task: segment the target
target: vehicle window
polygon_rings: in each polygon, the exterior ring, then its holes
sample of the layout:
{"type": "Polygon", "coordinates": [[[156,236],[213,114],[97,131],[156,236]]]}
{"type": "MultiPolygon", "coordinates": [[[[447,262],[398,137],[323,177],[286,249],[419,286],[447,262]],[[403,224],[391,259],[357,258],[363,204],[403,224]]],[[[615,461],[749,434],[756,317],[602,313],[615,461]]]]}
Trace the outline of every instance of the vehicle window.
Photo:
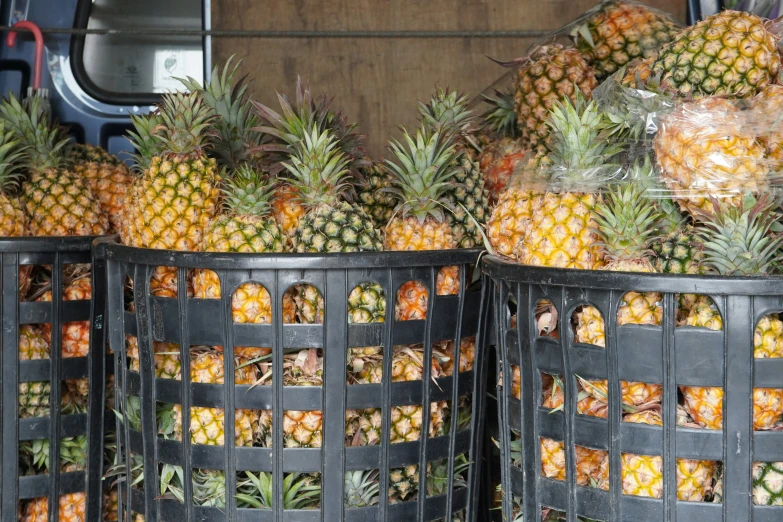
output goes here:
{"type": "MultiPolygon", "coordinates": [[[[190,76],[202,82],[204,73],[203,40],[200,36],[125,34],[89,34],[84,36],[81,53],[71,54],[75,61],[74,69],[78,81],[86,92],[103,101],[116,95],[126,102],[131,100],[134,95],[146,95],[174,90],[180,85],[174,78],[190,76]]],[[[92,0],[81,0],[74,25],[94,29],[108,29],[121,31],[181,29],[202,30],[202,0],[196,0],[92,0]]]]}

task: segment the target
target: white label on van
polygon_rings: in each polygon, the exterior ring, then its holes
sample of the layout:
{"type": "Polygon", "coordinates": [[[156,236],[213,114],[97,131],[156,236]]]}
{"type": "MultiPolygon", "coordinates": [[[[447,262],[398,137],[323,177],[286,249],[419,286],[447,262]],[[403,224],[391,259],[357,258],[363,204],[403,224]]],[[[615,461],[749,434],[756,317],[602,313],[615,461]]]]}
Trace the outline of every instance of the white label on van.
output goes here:
{"type": "Polygon", "coordinates": [[[203,84],[203,55],[201,50],[190,50],[173,49],[169,50],[155,50],[153,85],[153,93],[181,90],[183,85],[175,78],[191,77],[203,84]]]}

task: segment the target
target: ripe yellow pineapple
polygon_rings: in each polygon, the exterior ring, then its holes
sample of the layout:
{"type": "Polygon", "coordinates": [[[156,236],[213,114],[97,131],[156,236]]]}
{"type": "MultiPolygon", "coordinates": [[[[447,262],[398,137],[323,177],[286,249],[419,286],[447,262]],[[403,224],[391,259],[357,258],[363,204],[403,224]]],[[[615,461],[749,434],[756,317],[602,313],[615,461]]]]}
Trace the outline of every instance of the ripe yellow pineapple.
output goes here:
{"type": "Polygon", "coordinates": [[[609,0],[601,3],[594,12],[590,13],[585,21],[574,29],[571,34],[578,48],[586,59],[596,70],[596,76],[603,77],[609,76],[620,68],[637,59],[653,56],[660,47],[673,39],[679,31],[678,26],[666,16],[643,5],[623,0],[609,0]]]}
{"type": "Polygon", "coordinates": [[[783,163],[783,126],[780,120],[780,109],[783,105],[783,85],[768,85],[759,91],[752,101],[752,110],[750,114],[758,141],[765,147],[765,158],[771,171],[777,172],[781,170],[781,163],[783,163]]]}
{"type": "MultiPolygon", "coordinates": [[[[217,211],[219,177],[215,160],[207,157],[205,150],[213,133],[214,113],[205,103],[198,92],[188,94],[176,93],[164,95],[156,117],[161,121],[152,137],[163,144],[149,160],[149,165],[131,191],[126,219],[133,221],[128,230],[130,244],[147,248],[196,251],[203,240],[204,229],[217,211]]],[[[177,295],[175,269],[158,267],[151,283],[153,295],[177,295]]],[[[135,144],[141,149],[149,150],[149,145],[141,134],[137,134],[143,142],[134,137],[135,144]]]]}
{"type": "Polygon", "coordinates": [[[177,93],[164,95],[158,114],[161,122],[158,133],[152,136],[164,143],[163,151],[151,158],[149,167],[140,180],[139,199],[131,202],[132,213],[127,217],[134,221],[135,231],[140,237],[139,243],[146,248],[196,251],[203,238],[203,229],[217,210],[218,191],[216,186],[219,179],[214,159],[207,158],[205,152],[206,140],[212,132],[210,126],[213,120],[213,114],[197,93],[186,94],[177,93]]]}
{"type": "MultiPolygon", "coordinates": [[[[769,234],[770,227],[779,220],[779,216],[772,212],[772,203],[767,195],[756,202],[744,201],[737,208],[725,202],[717,202],[713,214],[704,214],[705,226],[701,229],[705,248],[706,264],[721,275],[747,275],[768,273],[783,239],[769,234]]],[[[709,429],[722,429],[724,389],[717,387],[682,386],[681,390],[685,400],[685,408],[698,424],[709,429]]],[[[753,345],[755,358],[783,358],[783,323],[777,314],[763,317],[755,327],[753,345]]],[[[769,388],[755,388],[753,392],[753,425],[756,430],[771,429],[783,412],[783,389],[769,388]]],[[[709,298],[703,297],[697,300],[686,320],[687,325],[718,330],[722,328],[722,317],[709,298]]]]}
{"type": "MultiPolygon", "coordinates": [[[[86,357],[89,353],[90,321],[67,322],[62,325],[61,342],[62,356],[66,358],[79,357],[86,357]]],[[[78,301],[91,299],[92,293],[90,276],[88,274],[75,278],[62,288],[62,296],[64,301],[78,301]]],[[[88,396],[89,384],[87,379],[65,381],[71,392],[77,393],[84,397],[88,396]]],[[[51,323],[44,323],[39,326],[48,344],[51,344],[51,323]]],[[[52,301],[52,291],[48,290],[36,300],[48,302],[52,301]]]]}
{"type": "MultiPolygon", "coordinates": [[[[580,446],[575,447],[576,458],[577,484],[581,486],[595,485],[600,478],[601,467],[604,460],[608,458],[606,450],[588,448],[580,446]]],[[[557,480],[566,480],[566,468],[564,446],[563,442],[545,438],[540,438],[541,470],[543,476],[557,480]]],[[[552,410],[561,410],[564,405],[564,398],[563,387],[556,378],[552,386],[544,390],[543,395],[542,407],[552,410]]],[[[590,409],[584,409],[586,405],[585,400],[589,398],[584,393],[580,393],[577,406],[578,413],[589,414],[590,409]]]]}
{"type": "MultiPolygon", "coordinates": [[[[224,212],[212,219],[206,227],[201,249],[208,252],[282,252],[284,248],[284,239],[281,231],[274,219],[270,216],[269,200],[275,187],[273,183],[266,185],[263,175],[246,164],[238,167],[227,179],[225,189],[224,212]]],[[[270,324],[272,320],[272,307],[270,295],[262,285],[255,283],[244,283],[232,294],[232,316],[235,323],[259,323],[270,324]]],[[[221,286],[216,273],[210,270],[196,270],[193,276],[194,296],[198,298],[221,298],[221,286]]],[[[235,347],[234,355],[251,358],[259,358],[271,352],[270,348],[235,347]]]]}
{"type": "MultiPolygon", "coordinates": [[[[404,130],[404,136],[407,147],[395,140],[390,143],[391,149],[399,164],[386,160],[393,177],[394,193],[398,201],[393,218],[387,225],[384,245],[387,250],[402,251],[440,250],[457,248],[453,232],[438,201],[448,186],[445,181],[455,174],[454,162],[456,147],[451,136],[423,125],[413,137],[404,130]]],[[[425,318],[426,314],[427,291],[423,284],[416,280],[404,284],[398,291],[396,317],[400,320],[425,318]]],[[[457,267],[448,267],[437,277],[436,290],[438,295],[454,293],[459,289],[454,287],[457,267]]]]}
{"type": "MultiPolygon", "coordinates": [[[[81,492],[62,495],[59,498],[58,515],[57,522],[86,522],[86,494],[81,492]]],[[[48,497],[39,497],[28,502],[20,522],[49,522],[48,501],[48,497]]]]}
{"type": "Polygon", "coordinates": [[[99,147],[91,145],[79,144],[73,144],[68,151],[69,158],[73,161],[73,168],[76,173],[87,180],[93,194],[100,201],[101,207],[108,217],[113,232],[118,232],[122,225],[122,210],[127,190],[133,179],[127,167],[116,157],[99,147]]]}
{"type": "MultiPolygon", "coordinates": [[[[155,372],[155,376],[159,378],[166,378],[179,380],[181,377],[180,350],[179,345],[155,341],[153,345],[155,372]]],[[[127,355],[130,361],[129,366],[130,371],[140,372],[140,357],[137,337],[127,335],[126,338],[126,347],[127,355]]]]}
{"type": "Polygon", "coordinates": [[[512,258],[522,239],[532,217],[534,208],[538,208],[541,203],[541,195],[539,183],[536,179],[536,173],[543,169],[548,162],[542,152],[527,161],[509,181],[505,189],[501,194],[487,222],[487,238],[496,255],[512,258]]]}
{"type": "Polygon", "coordinates": [[[101,207],[99,200],[92,192],[87,182],[71,169],[64,154],[68,140],[55,122],[50,121],[50,114],[39,93],[21,103],[11,94],[0,106],[0,113],[25,148],[24,165],[30,174],[22,185],[22,202],[29,219],[29,231],[36,236],[100,235],[109,232],[109,222],[101,207]]]}
{"type": "Polygon", "coordinates": [[[603,265],[603,256],[596,239],[593,215],[596,204],[600,201],[600,196],[592,191],[603,177],[612,173],[615,169],[607,163],[620,150],[614,145],[610,145],[603,135],[609,123],[595,102],[588,103],[578,91],[573,103],[568,99],[556,103],[547,122],[552,132],[549,139],[548,164],[544,165],[549,176],[549,189],[534,203],[531,220],[526,223],[522,239],[514,247],[514,256],[523,264],[568,268],[597,269],[603,265]]]}
{"type": "MultiPolygon", "coordinates": [[[[649,162],[634,166],[628,180],[610,188],[602,201],[597,204],[594,219],[597,225],[600,243],[608,263],[601,269],[612,271],[651,273],[656,271],[646,256],[652,237],[662,216],[655,204],[645,194],[644,181],[653,175],[649,162]]],[[[632,324],[660,325],[663,314],[661,293],[651,293],[626,292],[617,313],[617,326],[632,324]]],[[[578,315],[576,341],[605,347],[605,333],[603,320],[599,312],[593,307],[585,306],[578,315]]],[[[627,405],[636,406],[660,401],[662,396],[662,385],[622,381],[622,402],[627,405]]],[[[593,381],[579,378],[585,390],[596,399],[606,401],[608,396],[607,381],[593,381]]]]}
{"type": "MultiPolygon", "coordinates": [[[[214,445],[224,445],[225,431],[224,423],[225,413],[222,408],[191,407],[190,428],[191,440],[193,444],[214,445]]],[[[224,355],[211,350],[207,350],[194,355],[190,362],[191,382],[195,383],[216,384],[224,384],[224,355]]],[[[235,413],[235,442],[237,446],[252,446],[255,434],[255,426],[258,421],[259,412],[252,410],[237,409],[235,413]]],[[[244,359],[236,357],[234,382],[238,385],[252,385],[258,380],[252,365],[246,365],[244,359]]],[[[182,435],[182,407],[174,404],[174,428],[175,436],[179,439],[182,435]]]]}
{"type": "Polygon", "coordinates": [[[519,65],[515,87],[515,107],[520,135],[524,143],[534,150],[545,145],[549,135],[548,114],[565,96],[574,102],[577,92],[587,98],[591,96],[593,90],[598,84],[593,70],[577,49],[565,48],[558,44],[554,44],[537,48],[530,56],[512,62],[506,65],[519,65]]]}
{"type": "MultiPolygon", "coordinates": [[[[50,413],[50,396],[51,384],[47,381],[20,383],[18,388],[19,418],[48,417],[50,413]]],[[[50,346],[40,329],[32,325],[21,325],[19,329],[19,361],[50,359],[50,346]]]]}
{"type": "Polygon", "coordinates": [[[661,171],[661,178],[672,192],[672,197],[680,206],[682,210],[698,220],[702,218],[703,212],[713,212],[712,198],[726,199],[736,206],[740,205],[744,192],[762,193],[768,188],[768,165],[763,161],[764,149],[756,140],[755,134],[746,129],[745,117],[733,103],[721,98],[708,98],[684,104],[662,118],[662,126],[652,142],[661,171]]]}
{"type": "MultiPolygon", "coordinates": [[[[621,470],[623,494],[655,498],[661,498],[663,490],[663,458],[659,456],[638,455],[625,453],[621,455],[622,472],[621,470]]],[[[716,463],[712,461],[701,460],[677,459],[676,473],[677,479],[677,496],[678,500],[695,501],[702,501],[710,490],[713,475],[715,471],[716,463]]],[[[624,422],[647,424],[657,426],[662,426],[663,422],[659,412],[654,410],[649,410],[637,413],[630,413],[623,418],[624,422]]],[[[608,479],[608,458],[602,469],[603,477],[608,479]]],[[[608,480],[604,480],[601,487],[608,490],[608,480]]]]}

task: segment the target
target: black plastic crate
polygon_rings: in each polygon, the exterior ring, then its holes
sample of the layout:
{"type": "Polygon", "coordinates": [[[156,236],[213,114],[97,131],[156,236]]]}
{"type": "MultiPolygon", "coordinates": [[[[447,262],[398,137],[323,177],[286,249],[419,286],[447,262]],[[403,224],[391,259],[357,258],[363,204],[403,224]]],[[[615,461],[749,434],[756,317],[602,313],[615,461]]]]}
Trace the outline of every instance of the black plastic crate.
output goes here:
{"type": "Polygon", "coordinates": [[[129,519],[142,514],[147,522],[179,520],[289,520],[293,521],[442,520],[477,520],[486,367],[479,328],[482,293],[466,278],[477,262],[478,251],[416,252],[309,255],[291,254],[272,255],[191,253],[137,249],[106,241],[95,242],[95,257],[104,261],[107,282],[109,346],[122,357],[116,377],[123,416],[118,423],[120,448],[131,467],[121,481],[121,510],[129,519]],[[433,344],[444,341],[459,342],[476,335],[474,368],[462,372],[456,349],[451,375],[434,378],[432,364],[422,364],[422,380],[391,382],[393,350],[382,349],[382,382],[371,384],[347,384],[348,347],[422,345],[422,361],[431,361],[433,344]],[[234,357],[222,357],[224,384],[191,383],[190,373],[182,363],[178,378],[155,377],[153,345],[163,342],[178,346],[171,354],[186,362],[192,355],[191,346],[221,346],[229,354],[232,346],[271,348],[271,385],[234,385],[234,357]],[[222,410],[225,445],[195,444],[182,428],[180,438],[160,434],[164,421],[157,418],[159,404],[178,405],[183,427],[190,426],[191,407],[210,407],[222,410]],[[176,267],[177,289],[185,289],[193,269],[210,269],[220,277],[221,298],[197,299],[180,290],[174,298],[150,295],[149,277],[158,266],[176,267]],[[283,295],[288,289],[304,283],[320,290],[326,308],[320,324],[283,324],[283,295]],[[233,290],[248,282],[263,285],[270,295],[273,321],[268,324],[234,323],[232,315],[233,290]],[[353,288],[368,281],[380,285],[386,304],[386,321],[366,324],[348,324],[348,298],[353,288]],[[284,447],[283,416],[284,412],[322,412],[321,447],[284,447]],[[283,386],[283,354],[300,352],[312,348],[323,358],[322,383],[311,386],[283,386]],[[283,509],[283,480],[291,474],[316,474],[321,486],[320,505],[309,509],[283,509]],[[350,445],[346,439],[346,410],[379,409],[383,417],[378,445],[350,445]],[[236,409],[272,413],[271,444],[234,444],[236,409]],[[426,320],[393,321],[396,291],[405,281],[419,280],[428,291],[426,320]],[[346,508],[343,494],[346,471],[378,470],[378,504],[346,508]],[[236,486],[246,472],[271,474],[271,506],[261,508],[237,507],[236,486]],[[418,438],[390,444],[391,410],[404,405],[418,405],[422,423],[418,438]],[[194,497],[192,475],[206,470],[221,472],[226,485],[219,496],[226,505],[210,506],[194,497]],[[386,502],[391,470],[414,464],[418,493],[398,503],[386,502]],[[459,266],[459,294],[436,297],[435,278],[443,266],[459,266]],[[180,466],[182,501],[161,493],[160,476],[164,464],[180,466]],[[445,402],[451,415],[440,433],[430,434],[431,409],[426,404],[445,402]],[[138,372],[130,368],[125,342],[129,334],[139,345],[138,372]],[[426,485],[436,464],[442,465],[446,479],[434,495],[426,485]],[[129,398],[140,404],[140,420],[134,425],[128,413],[129,398]],[[457,406],[467,404],[470,419],[458,429],[457,406]],[[460,455],[464,456],[460,484],[453,483],[460,455]],[[123,296],[127,280],[132,281],[133,297],[123,296]]]}
{"type": "MultiPolygon", "coordinates": [[[[71,493],[85,493],[92,483],[101,486],[101,441],[103,434],[103,391],[93,378],[93,358],[89,356],[66,358],[61,355],[63,323],[82,321],[88,322],[91,335],[95,335],[96,325],[91,322],[91,300],[63,301],[63,268],[69,265],[90,264],[92,237],[63,237],[59,238],[4,238],[0,240],[3,327],[2,338],[2,437],[0,443],[2,497],[0,520],[17,520],[17,510],[22,499],[48,498],[49,520],[58,521],[59,496],[71,493]],[[34,325],[49,325],[51,338],[49,358],[19,361],[20,330],[39,327],[34,325]],[[49,473],[20,476],[20,446],[27,441],[44,441],[49,443],[49,473]],[[31,382],[49,389],[49,413],[20,419],[19,385],[31,382]],[[88,447],[86,469],[70,471],[60,469],[60,442],[63,437],[87,436],[88,447]],[[60,409],[63,383],[75,379],[89,379],[89,399],[86,413],[64,414],[60,409]],[[20,281],[29,278],[35,266],[48,266],[51,270],[51,301],[21,299],[20,281]]],[[[92,520],[99,519],[94,508],[86,501],[87,517],[92,520]]]]}
{"type": "Polygon", "coordinates": [[[783,462],[783,431],[754,429],[752,392],[756,388],[783,389],[783,358],[754,359],[754,331],[762,317],[783,311],[783,279],[775,277],[714,277],[600,272],[524,266],[492,257],[482,259],[482,269],[492,304],[498,345],[500,410],[502,474],[504,520],[512,520],[522,507],[527,521],[539,520],[545,507],[566,513],[568,522],[586,519],[615,521],[768,522],[783,520],[783,506],[755,505],[753,463],[783,462]],[[678,426],[678,391],[682,386],[719,387],[723,389],[722,430],[678,426]],[[723,502],[678,500],[676,476],[677,459],[717,463],[722,466],[723,502]],[[622,422],[620,381],[655,383],[662,385],[662,426],[622,422]],[[663,470],[662,498],[654,498],[625,494],[621,482],[622,454],[660,456],[663,470]],[[699,294],[709,296],[723,319],[721,331],[675,325],[676,294],[699,294]],[[661,293],[663,313],[660,325],[617,325],[617,310],[628,291],[661,293]],[[576,446],[608,452],[608,490],[577,484],[576,446]],[[605,418],[577,413],[577,376],[608,381],[608,411],[605,418]],[[587,303],[601,311],[605,329],[605,348],[575,342],[572,314],[587,303]],[[565,449],[565,481],[546,477],[541,466],[541,438],[562,442],[565,449]],[[561,411],[543,407],[542,395],[545,374],[562,376],[565,400],[561,411]],[[540,333],[535,311],[540,301],[548,301],[558,310],[557,337],[540,333]],[[514,389],[512,372],[518,368],[521,373],[519,399],[514,389]],[[519,319],[514,327],[511,320],[514,309],[519,319]]]}

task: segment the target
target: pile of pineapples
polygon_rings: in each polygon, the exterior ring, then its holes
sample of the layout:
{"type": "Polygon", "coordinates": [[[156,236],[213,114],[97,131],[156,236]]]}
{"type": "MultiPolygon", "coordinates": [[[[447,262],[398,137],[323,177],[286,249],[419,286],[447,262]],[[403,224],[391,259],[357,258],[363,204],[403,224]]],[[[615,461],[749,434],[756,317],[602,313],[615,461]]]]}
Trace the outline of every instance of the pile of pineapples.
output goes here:
{"type": "MultiPolygon", "coordinates": [[[[190,79],[183,81],[186,92],[167,93],[152,114],[132,117],[135,171],[119,213],[119,232],[124,244],[137,247],[201,252],[306,253],[438,250],[475,247],[483,242],[481,228],[489,212],[489,196],[478,162],[479,126],[464,95],[439,89],[428,103],[419,104],[419,128],[390,143],[392,160],[369,160],[354,124],[332,107],[328,96],[313,96],[308,85],[298,80],[294,99],[279,94],[279,111],[251,100],[245,81],[234,80],[240,63],[231,61],[213,70],[211,82],[203,86],[190,79]]],[[[395,469],[347,471],[344,502],[347,508],[416,500],[423,487],[428,496],[444,494],[449,486],[447,461],[435,461],[421,471],[416,464],[395,469]],[[381,472],[387,473],[388,499],[380,499],[381,472]]],[[[322,446],[322,411],[284,411],[282,427],[274,427],[270,410],[236,410],[234,445],[272,448],[276,429],[281,429],[283,447],[318,448],[322,446]]],[[[427,364],[433,380],[472,370],[475,353],[475,337],[460,342],[437,341],[427,362],[423,345],[392,346],[391,381],[422,381],[427,364]]],[[[468,395],[455,404],[437,400],[429,405],[429,424],[423,425],[423,404],[393,406],[389,428],[391,444],[441,436],[470,427],[472,404],[468,395]]],[[[160,404],[157,414],[160,436],[178,440],[189,432],[192,444],[225,445],[225,411],[215,408],[191,407],[188,428],[181,406],[160,404]]],[[[206,269],[192,270],[181,289],[174,267],[156,267],[149,283],[154,296],[174,298],[182,291],[197,299],[220,299],[222,290],[218,274],[206,269]]],[[[271,323],[273,306],[268,290],[256,282],[242,283],[230,298],[235,323],[271,323]]],[[[283,323],[314,324],[323,322],[324,298],[316,287],[302,283],[287,290],[283,298],[283,323]]],[[[323,386],[323,354],[317,349],[295,349],[282,354],[284,386],[323,386]]],[[[235,347],[233,366],[236,385],[272,385],[272,349],[262,347],[235,347]]],[[[368,281],[351,290],[347,303],[350,323],[383,322],[386,318],[386,297],[380,285],[368,281]]],[[[377,384],[382,381],[384,346],[351,348],[345,377],[348,385],[377,384]]],[[[347,410],[344,441],[347,446],[377,445],[381,441],[383,412],[379,409],[347,410]]],[[[225,362],[222,346],[191,346],[188,351],[191,382],[223,385],[225,362]]],[[[321,473],[291,474],[283,477],[285,509],[317,509],[320,504],[321,473]]],[[[274,500],[271,473],[240,472],[235,480],[237,506],[245,508],[269,508],[274,500]]],[[[191,489],[196,505],[226,507],[226,476],[223,470],[195,469],[191,489]]],[[[394,295],[396,320],[425,320],[429,290],[419,281],[408,281],[394,295]]],[[[161,342],[153,344],[155,371],[159,379],[181,379],[181,346],[161,342]]],[[[165,497],[184,502],[185,474],[179,466],[162,467],[160,480],[165,497]]],[[[446,266],[438,273],[435,289],[438,295],[456,295],[462,280],[457,266],[446,266]]],[[[130,397],[123,417],[133,429],[140,430],[138,397],[130,397]]],[[[456,455],[453,487],[466,487],[467,455],[456,455]]],[[[126,338],[131,371],[139,371],[140,359],[137,338],[126,338]]],[[[116,462],[112,475],[130,466],[138,487],[142,479],[140,462],[116,462]]],[[[116,513],[115,494],[105,500],[116,513]]]]}
{"type": "MultiPolygon", "coordinates": [[[[10,94],[0,105],[0,235],[7,237],[36,236],[83,236],[108,234],[118,222],[115,218],[131,175],[122,163],[98,147],[72,144],[64,131],[51,117],[48,102],[37,94],[21,101],[10,94]]],[[[61,404],[51,404],[54,382],[21,382],[18,391],[19,419],[47,418],[53,406],[65,416],[87,414],[88,379],[73,379],[59,383],[61,404]]],[[[86,466],[86,434],[60,438],[60,462],[50,462],[49,439],[24,441],[19,445],[19,474],[25,476],[49,473],[55,465],[62,475],[68,473],[83,473],[86,466]]],[[[22,265],[19,271],[19,301],[52,301],[52,266],[22,265]]],[[[19,360],[26,361],[46,359],[51,357],[52,324],[26,324],[19,327],[19,360]]],[[[88,265],[65,265],[61,275],[62,299],[68,301],[91,299],[91,276],[88,265]]],[[[63,323],[61,333],[61,358],[86,357],[89,352],[89,321],[63,323]]],[[[85,493],[77,492],[62,495],[59,500],[59,520],[72,521],[83,520],[85,508],[85,493]]],[[[19,519],[25,522],[48,520],[48,502],[46,497],[19,502],[19,519]]]]}
{"type": "MultiPolygon", "coordinates": [[[[602,3],[572,26],[572,46],[552,44],[535,49],[529,56],[515,61],[514,89],[487,99],[494,103],[491,119],[508,144],[515,133],[523,154],[487,222],[488,249],[498,255],[525,265],[628,272],[712,275],[780,274],[781,209],[773,197],[777,172],[783,171],[783,135],[777,121],[783,99],[776,23],[744,12],[724,11],[682,30],[661,14],[631,2],[610,0],[602,3]]],[[[678,426],[715,430],[722,429],[723,388],[684,386],[679,389],[678,426]]],[[[678,458],[676,485],[680,501],[721,502],[722,463],[678,458]]],[[[621,475],[623,494],[661,498],[664,482],[661,456],[623,454],[621,475]]],[[[661,426],[661,383],[621,382],[623,421],[661,426]]],[[[617,325],[662,325],[662,294],[629,291],[623,296],[617,314],[617,325]]],[[[708,295],[678,294],[675,300],[677,325],[722,330],[722,316],[708,295]]],[[[783,505],[783,462],[758,462],[753,464],[753,501],[760,505],[783,505]]],[[[576,446],[576,481],[580,486],[608,489],[609,461],[606,450],[576,446]]],[[[752,397],[754,430],[774,430],[783,427],[783,389],[755,388],[752,397]]],[[[753,346],[755,358],[783,358],[783,316],[776,313],[762,318],[756,326],[753,346]]],[[[570,320],[575,342],[605,347],[605,319],[595,307],[583,305],[570,320]]],[[[578,414],[607,418],[608,383],[576,376],[578,414]]],[[[540,470],[547,479],[565,480],[566,466],[562,441],[540,440],[540,470]]],[[[555,411],[564,407],[563,376],[542,374],[541,407],[555,411]]],[[[539,335],[559,337],[553,303],[542,302],[536,313],[539,335]]],[[[520,398],[519,367],[511,367],[511,394],[520,398]]],[[[547,521],[562,515],[548,510],[547,521]]]]}

